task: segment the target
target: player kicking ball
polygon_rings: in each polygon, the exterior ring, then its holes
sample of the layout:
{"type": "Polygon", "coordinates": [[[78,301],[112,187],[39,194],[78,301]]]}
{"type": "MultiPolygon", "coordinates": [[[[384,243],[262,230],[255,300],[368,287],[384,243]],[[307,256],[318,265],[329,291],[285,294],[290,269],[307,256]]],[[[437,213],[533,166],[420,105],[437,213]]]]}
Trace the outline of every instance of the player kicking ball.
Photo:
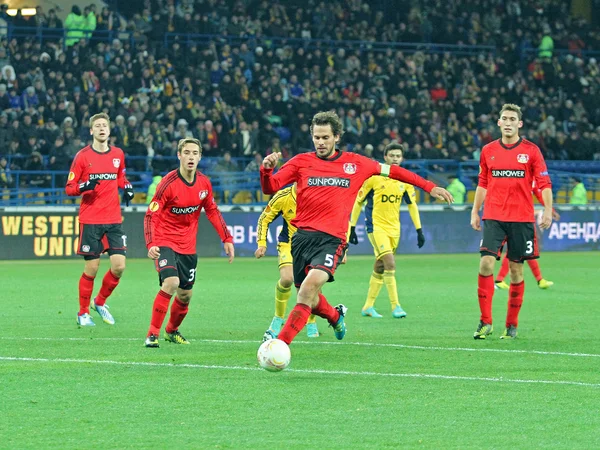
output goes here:
{"type": "Polygon", "coordinates": [[[292,239],[292,248],[294,283],[298,290],[297,302],[277,338],[289,345],[306,324],[310,315],[314,314],[326,319],[333,328],[335,337],[340,341],[346,335],[345,315],[348,309],[342,304],[333,307],[321,292],[325,283],[334,281],[335,270],[342,261],[347,244],[348,220],[358,191],[365,181],[373,175],[383,175],[418,186],[437,197],[452,203],[452,197],[447,191],[403,168],[380,163],[355,153],[339,151],[336,147],[343,133],[342,120],[333,112],[319,112],[313,117],[310,128],[313,142],[316,151],[297,155],[285,163],[275,175],[273,171],[280,157],[280,153],[273,153],[264,158],[260,171],[262,191],[266,194],[273,194],[287,185],[297,181],[297,211],[292,223],[297,229],[292,239]]]}
{"type": "MultiPolygon", "coordinates": [[[[396,268],[394,255],[400,240],[400,206],[403,201],[408,204],[408,209],[413,223],[417,232],[417,244],[420,249],[425,243],[425,238],[422,230],[419,212],[416,202],[416,195],[414,186],[381,176],[374,176],[365,181],[358,194],[352,212],[350,223],[351,227],[349,240],[350,244],[358,244],[358,238],[355,231],[355,227],[359,217],[363,203],[366,203],[365,214],[365,222],[369,240],[373,247],[376,259],[370,281],[366,301],[362,309],[362,315],[367,317],[378,318],[384,317],[375,310],[374,305],[381,288],[385,284],[391,305],[392,317],[397,318],[405,318],[407,314],[399,303],[395,273],[396,268]]],[[[386,164],[400,166],[403,160],[403,148],[401,144],[393,142],[384,148],[384,159],[386,164]]]]}
{"type": "MultiPolygon", "coordinates": [[[[275,314],[269,327],[263,337],[263,341],[277,337],[285,321],[284,319],[294,280],[293,279],[291,248],[291,239],[296,229],[291,223],[296,214],[296,182],[293,185],[279,191],[269,202],[259,217],[257,229],[258,231],[256,258],[261,258],[266,254],[267,246],[267,234],[269,226],[280,214],[283,218],[283,226],[278,236],[278,242],[277,246],[280,276],[275,291],[275,314]]],[[[308,338],[315,338],[319,336],[315,316],[311,315],[306,326],[308,338]]]]}
{"type": "Polygon", "coordinates": [[[479,181],[476,191],[471,216],[471,226],[479,232],[482,228],[479,213],[480,208],[484,203],[483,220],[483,237],[480,248],[481,255],[478,280],[478,297],[481,315],[479,324],[474,334],[474,339],[484,339],[493,333],[492,316],[492,302],[495,286],[493,275],[495,262],[500,259],[503,247],[506,243],[511,280],[505,329],[500,338],[505,339],[513,339],[517,337],[518,317],[523,301],[524,290],[523,269],[523,262],[530,259],[537,259],[539,255],[534,223],[534,208],[531,190],[534,181],[540,190],[543,200],[544,210],[540,226],[542,230],[549,228],[552,222],[552,199],[551,183],[543,156],[535,144],[519,136],[519,129],[523,126],[521,108],[513,104],[504,104],[497,123],[501,132],[501,138],[484,146],[481,153],[479,181]]]}
{"type": "Polygon", "coordinates": [[[104,276],[99,293],[93,300],[92,307],[107,325],[115,325],[115,320],[106,303],[107,299],[118,285],[125,269],[127,242],[127,238],[122,229],[122,218],[118,188],[124,189],[124,200],[128,206],[134,195],[133,188],[125,176],[125,158],[122,149],[108,145],[110,134],[110,120],[107,114],[101,113],[90,117],[90,133],[93,138],[92,144],[81,149],[76,155],[71,166],[65,192],[70,196],[81,196],[79,215],[80,230],[78,252],[85,260],[84,270],[79,282],[79,312],[77,316],[77,322],[80,327],[96,326],[90,314],[90,302],[96,276],[99,269],[100,255],[105,252],[109,254],[110,267],[104,276]]]}
{"type": "Polygon", "coordinates": [[[233,239],[214,200],[211,181],[197,169],[202,150],[200,141],[191,137],[179,140],[177,152],[181,167],[168,173],[157,186],[156,192],[147,210],[144,221],[144,233],[149,258],[155,261],[155,267],[158,272],[161,287],[154,300],[149,330],[144,345],[150,348],[159,348],[159,335],[173,294],[177,294],[171,307],[169,320],[165,330],[164,340],[177,344],[189,344],[188,340],[179,332],[179,327],[187,315],[197,271],[196,237],[200,213],[203,208],[209,220],[221,238],[230,264],[234,258],[233,239]]]}

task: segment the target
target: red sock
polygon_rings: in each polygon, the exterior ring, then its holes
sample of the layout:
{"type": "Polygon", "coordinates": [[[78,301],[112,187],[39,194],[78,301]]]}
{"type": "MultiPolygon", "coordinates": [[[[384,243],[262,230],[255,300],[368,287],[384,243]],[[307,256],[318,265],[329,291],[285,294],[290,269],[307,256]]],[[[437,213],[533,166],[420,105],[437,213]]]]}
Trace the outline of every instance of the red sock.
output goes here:
{"type": "Polygon", "coordinates": [[[91,295],[93,290],[94,278],[87,275],[83,273],[79,281],[79,302],[80,306],[79,315],[87,313],[89,314],[89,308],[91,295]]]}
{"type": "Polygon", "coordinates": [[[492,275],[487,276],[483,276],[479,273],[478,282],[478,295],[481,314],[480,320],[487,324],[492,324],[492,302],[494,291],[494,280],[492,275]]]}
{"type": "Polygon", "coordinates": [[[502,261],[501,266],[501,267],[496,278],[496,281],[503,281],[508,273],[509,271],[509,261],[507,256],[505,256],[502,261]]]}
{"type": "Polygon", "coordinates": [[[182,301],[176,296],[171,306],[170,317],[166,328],[166,332],[169,333],[176,331],[184,319],[188,312],[189,307],[189,303],[180,302],[182,301]]]}
{"type": "Polygon", "coordinates": [[[148,336],[152,334],[159,336],[161,328],[168,310],[171,297],[171,295],[161,290],[160,290],[156,296],[154,302],[153,307],[150,327],[148,332],[148,336]]]}
{"type": "Polygon", "coordinates": [[[524,288],[524,281],[517,284],[511,284],[509,289],[508,306],[506,324],[507,329],[511,325],[518,327],[518,316],[523,302],[524,288]]]}
{"type": "Polygon", "coordinates": [[[297,303],[290,313],[286,322],[279,334],[277,338],[289,345],[298,333],[304,328],[311,313],[311,309],[308,305],[297,303]]]}
{"type": "Polygon", "coordinates": [[[543,278],[541,272],[541,268],[540,270],[539,263],[534,259],[530,259],[532,260],[527,260],[527,262],[535,278],[538,282],[543,278]]]}
{"type": "Polygon", "coordinates": [[[103,279],[101,288],[95,300],[95,304],[99,306],[104,306],[106,302],[107,296],[108,298],[119,283],[120,279],[115,276],[109,268],[103,279]]]}
{"type": "Polygon", "coordinates": [[[318,315],[318,316],[326,319],[331,325],[335,325],[339,319],[339,312],[335,308],[330,305],[325,297],[322,293],[319,293],[319,302],[316,307],[312,310],[312,314],[318,315]]]}

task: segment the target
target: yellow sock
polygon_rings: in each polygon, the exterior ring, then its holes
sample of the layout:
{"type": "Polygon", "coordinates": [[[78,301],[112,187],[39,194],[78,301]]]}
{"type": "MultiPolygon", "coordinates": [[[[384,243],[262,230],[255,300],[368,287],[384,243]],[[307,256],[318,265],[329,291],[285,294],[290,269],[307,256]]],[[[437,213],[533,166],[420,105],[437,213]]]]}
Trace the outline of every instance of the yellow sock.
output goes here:
{"type": "Polygon", "coordinates": [[[398,298],[397,286],[395,276],[395,270],[384,270],[383,279],[387,289],[389,298],[391,305],[392,309],[400,305],[398,298]]]}
{"type": "Polygon", "coordinates": [[[364,306],[363,305],[363,310],[373,307],[377,297],[383,285],[383,275],[373,272],[370,278],[368,294],[367,295],[367,299],[364,306]]]}
{"type": "Polygon", "coordinates": [[[286,288],[281,285],[279,281],[278,281],[275,294],[275,316],[282,318],[286,317],[285,316],[288,301],[291,296],[291,287],[286,288]]]}
{"type": "Polygon", "coordinates": [[[316,323],[316,316],[313,314],[311,314],[308,319],[307,323],[316,323]]]}

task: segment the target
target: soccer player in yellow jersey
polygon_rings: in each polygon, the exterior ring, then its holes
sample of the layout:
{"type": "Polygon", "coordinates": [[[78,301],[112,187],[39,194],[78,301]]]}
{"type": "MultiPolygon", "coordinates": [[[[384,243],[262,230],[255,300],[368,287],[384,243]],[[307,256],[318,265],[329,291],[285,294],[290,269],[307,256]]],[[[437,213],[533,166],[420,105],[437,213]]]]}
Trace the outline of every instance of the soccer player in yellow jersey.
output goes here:
{"type": "MultiPolygon", "coordinates": [[[[364,183],[359,192],[351,216],[350,243],[358,244],[355,228],[361,210],[362,204],[366,202],[365,215],[366,228],[369,239],[373,247],[376,259],[365,304],[362,309],[362,315],[375,318],[383,317],[374,309],[374,303],[384,283],[386,286],[394,318],[406,318],[406,313],[399,304],[395,274],[395,261],[394,257],[400,238],[400,205],[403,200],[407,203],[410,215],[417,232],[419,249],[424,245],[425,239],[422,230],[414,186],[381,176],[373,176],[364,183]]],[[[398,143],[390,143],[384,150],[384,158],[386,163],[390,165],[401,165],[403,158],[403,147],[398,143]]]]}
{"type": "MultiPolygon", "coordinates": [[[[294,282],[291,251],[291,239],[297,228],[290,224],[296,215],[296,184],[294,183],[291,187],[285,188],[277,192],[270,201],[259,217],[258,225],[257,249],[254,256],[259,259],[265,255],[267,248],[267,234],[269,225],[279,216],[283,216],[283,227],[278,237],[278,252],[280,279],[278,281],[275,292],[275,314],[269,328],[265,334],[265,340],[277,337],[285,322],[284,318],[294,282]]],[[[314,338],[319,336],[315,315],[310,315],[306,328],[308,337],[314,338]]]]}

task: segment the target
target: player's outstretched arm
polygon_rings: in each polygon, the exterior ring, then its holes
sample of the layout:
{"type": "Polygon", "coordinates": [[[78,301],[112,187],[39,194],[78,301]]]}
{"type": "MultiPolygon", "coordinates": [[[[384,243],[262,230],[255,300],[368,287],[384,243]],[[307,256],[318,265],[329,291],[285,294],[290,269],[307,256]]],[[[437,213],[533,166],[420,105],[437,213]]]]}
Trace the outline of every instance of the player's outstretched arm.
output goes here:
{"type": "Polygon", "coordinates": [[[276,174],[273,174],[273,171],[279,161],[281,154],[277,152],[266,156],[260,168],[260,180],[263,193],[268,195],[273,194],[283,187],[297,180],[297,169],[298,169],[296,157],[293,158],[287,162],[280,168],[276,174]]]}
{"type": "Polygon", "coordinates": [[[390,177],[391,178],[411,184],[420,188],[426,191],[434,198],[445,201],[449,204],[453,203],[454,200],[451,194],[443,188],[437,186],[433,183],[414,173],[399,166],[390,166],[386,164],[381,164],[381,175],[390,177]]]}

